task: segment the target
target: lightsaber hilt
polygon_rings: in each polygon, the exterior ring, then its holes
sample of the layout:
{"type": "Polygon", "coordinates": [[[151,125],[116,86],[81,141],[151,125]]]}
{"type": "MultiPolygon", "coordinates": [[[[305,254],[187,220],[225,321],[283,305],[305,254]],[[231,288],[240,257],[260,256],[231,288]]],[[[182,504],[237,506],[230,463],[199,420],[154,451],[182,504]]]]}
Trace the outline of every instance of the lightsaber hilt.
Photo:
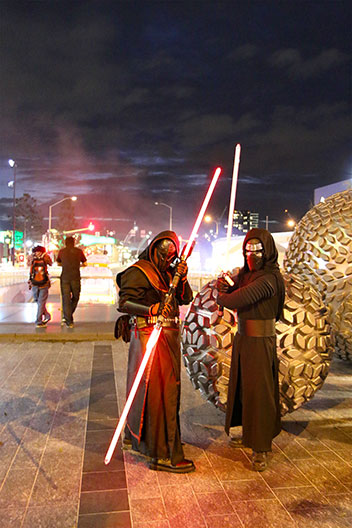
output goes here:
{"type": "MultiPolygon", "coordinates": [[[[235,284],[230,275],[226,272],[222,272],[220,275],[220,277],[224,278],[229,285],[230,286],[232,287],[235,284]]],[[[219,305],[218,311],[218,315],[221,317],[223,317],[224,311],[224,307],[219,305]]]]}
{"type": "MultiPolygon", "coordinates": [[[[176,271],[176,272],[170,285],[167,293],[162,304],[162,307],[167,306],[165,305],[170,304],[173,298],[181,277],[180,273],[176,271]]],[[[164,317],[160,314],[157,319],[157,320],[161,325],[164,321],[164,317]]],[[[186,261],[186,258],[183,254],[180,258],[181,261],[186,261]]]]}

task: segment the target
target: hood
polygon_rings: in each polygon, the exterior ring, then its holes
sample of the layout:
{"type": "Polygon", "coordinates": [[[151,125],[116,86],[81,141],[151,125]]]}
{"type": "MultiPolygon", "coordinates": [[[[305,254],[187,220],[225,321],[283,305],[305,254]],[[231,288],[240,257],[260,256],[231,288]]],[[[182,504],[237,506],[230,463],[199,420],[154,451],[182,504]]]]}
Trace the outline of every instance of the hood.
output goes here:
{"type": "MultiPolygon", "coordinates": [[[[247,233],[245,238],[243,244],[242,248],[243,256],[245,256],[245,247],[247,243],[250,239],[256,238],[260,240],[264,248],[264,254],[265,262],[263,270],[270,271],[279,270],[278,257],[278,252],[273,238],[270,232],[265,229],[258,228],[254,228],[247,233]]],[[[245,268],[247,265],[245,260],[245,262],[245,268]]]]}
{"type": "Polygon", "coordinates": [[[180,247],[180,243],[178,238],[175,232],[166,230],[168,231],[163,231],[156,235],[147,248],[146,247],[138,257],[139,259],[143,259],[152,262],[152,251],[155,244],[161,240],[167,239],[172,241],[176,247],[177,255],[179,255],[180,247]]]}

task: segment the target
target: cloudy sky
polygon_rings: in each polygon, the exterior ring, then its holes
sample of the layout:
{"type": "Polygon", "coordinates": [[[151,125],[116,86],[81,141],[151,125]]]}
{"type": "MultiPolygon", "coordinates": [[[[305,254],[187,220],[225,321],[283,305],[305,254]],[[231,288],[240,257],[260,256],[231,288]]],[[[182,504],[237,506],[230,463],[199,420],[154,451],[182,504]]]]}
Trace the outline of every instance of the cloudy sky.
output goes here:
{"type": "Polygon", "coordinates": [[[242,152],[236,208],[257,211],[263,221],[268,215],[272,231],[281,230],[286,208],[297,220],[309,209],[315,188],[351,177],[351,3],[339,0],[277,1],[127,1],[35,1],[1,0],[0,5],[0,204],[3,218],[12,205],[12,195],[7,183],[12,177],[6,160],[13,157],[17,162],[17,197],[28,191],[40,201],[42,214],[48,217],[48,206],[66,195],[77,194],[76,215],[94,220],[99,228],[109,227],[124,236],[135,220],[141,228],[157,230],[168,226],[168,209],[153,204],[157,199],[173,207],[174,227],[185,236],[189,232],[214,168],[220,164],[224,171],[209,210],[218,219],[228,206],[235,144],[241,143],[242,152]]]}

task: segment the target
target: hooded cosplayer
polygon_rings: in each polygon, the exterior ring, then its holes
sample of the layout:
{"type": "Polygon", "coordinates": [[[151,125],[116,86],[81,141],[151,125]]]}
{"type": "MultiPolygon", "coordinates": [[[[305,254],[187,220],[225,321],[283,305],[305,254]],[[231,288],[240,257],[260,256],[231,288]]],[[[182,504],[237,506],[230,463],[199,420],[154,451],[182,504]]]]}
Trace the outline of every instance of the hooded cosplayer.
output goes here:
{"type": "Polygon", "coordinates": [[[283,308],[285,293],[284,281],[279,270],[277,249],[270,233],[263,229],[252,229],[247,234],[243,244],[244,266],[234,279],[235,285],[230,288],[222,278],[217,280],[218,296],[217,301],[220,305],[232,310],[237,310],[238,318],[238,330],[235,336],[233,347],[228,396],[225,429],[228,434],[231,427],[242,425],[243,439],[234,439],[229,443],[234,446],[244,445],[253,449],[253,469],[263,471],[267,465],[266,452],[271,451],[271,441],[281,431],[280,418],[278,376],[278,362],[276,352],[276,344],[275,321],[279,319],[283,308]]]}
{"type": "Polygon", "coordinates": [[[117,283],[120,288],[119,310],[132,315],[132,327],[128,361],[127,390],[128,394],[145,351],[147,342],[159,313],[165,318],[152,362],[147,367],[128,416],[124,441],[125,445],[132,443],[133,449],[151,457],[149,468],[182,473],[194,470],[193,462],[185,460],[180,437],[179,410],[180,400],[180,352],[179,305],[191,303],[192,291],[187,280],[187,266],[185,262],[181,262],[173,269],[171,265],[178,255],[179,249],[179,239],[173,231],[163,231],[154,238],[146,250],[139,256],[139,260],[117,276],[117,283]],[[164,307],[163,301],[176,270],[180,273],[181,277],[172,304],[164,307]]]}

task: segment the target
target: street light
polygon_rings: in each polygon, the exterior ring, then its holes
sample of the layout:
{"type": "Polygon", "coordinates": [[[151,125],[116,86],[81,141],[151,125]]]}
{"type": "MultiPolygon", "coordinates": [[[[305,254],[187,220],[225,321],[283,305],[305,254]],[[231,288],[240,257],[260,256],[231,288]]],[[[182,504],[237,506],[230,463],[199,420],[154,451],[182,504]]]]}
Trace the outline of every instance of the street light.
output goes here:
{"type": "Polygon", "coordinates": [[[219,222],[214,219],[209,215],[207,215],[204,217],[204,221],[208,223],[213,222],[216,224],[216,228],[215,237],[219,236],[218,235],[219,227],[219,222]]]}
{"type": "Polygon", "coordinates": [[[52,220],[52,208],[57,205],[61,203],[66,200],[71,199],[72,201],[76,201],[77,199],[76,195],[71,197],[66,197],[60,200],[49,206],[49,221],[48,225],[49,243],[50,241],[51,228],[52,220]]]}
{"type": "Polygon", "coordinates": [[[8,183],[8,187],[13,187],[13,240],[12,257],[12,261],[13,267],[15,264],[15,244],[16,222],[16,214],[15,210],[16,202],[16,172],[17,164],[15,160],[9,158],[8,162],[9,166],[14,169],[13,170],[13,181],[8,183]]]}
{"type": "Polygon", "coordinates": [[[288,227],[293,228],[296,224],[295,220],[292,217],[287,209],[284,210],[284,211],[288,218],[287,222],[286,223],[288,227]]]}
{"type": "Polygon", "coordinates": [[[167,204],[160,202],[154,202],[155,205],[161,205],[167,207],[169,210],[169,230],[172,231],[172,207],[167,204]]]}

